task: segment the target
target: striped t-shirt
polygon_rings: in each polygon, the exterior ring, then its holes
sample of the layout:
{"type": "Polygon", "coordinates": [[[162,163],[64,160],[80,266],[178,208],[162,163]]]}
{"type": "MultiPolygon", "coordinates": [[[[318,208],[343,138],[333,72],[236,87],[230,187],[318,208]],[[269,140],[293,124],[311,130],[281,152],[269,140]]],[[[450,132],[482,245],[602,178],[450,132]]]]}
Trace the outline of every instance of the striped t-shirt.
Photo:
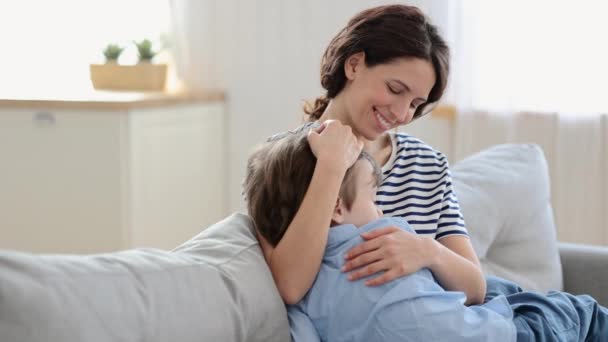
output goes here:
{"type": "Polygon", "coordinates": [[[453,186],[447,159],[443,154],[435,150],[420,140],[403,133],[389,133],[392,143],[392,151],[388,162],[382,167],[383,175],[383,180],[377,192],[377,204],[386,216],[393,216],[404,217],[419,235],[427,235],[439,239],[451,235],[468,235],[453,186]]]}

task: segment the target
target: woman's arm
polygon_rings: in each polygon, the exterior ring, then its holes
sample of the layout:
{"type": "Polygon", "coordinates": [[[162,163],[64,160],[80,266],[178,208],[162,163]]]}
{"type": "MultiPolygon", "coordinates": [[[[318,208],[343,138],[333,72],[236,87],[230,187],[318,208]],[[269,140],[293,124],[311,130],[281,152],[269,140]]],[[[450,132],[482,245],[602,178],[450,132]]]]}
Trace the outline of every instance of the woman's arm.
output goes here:
{"type": "MultiPolygon", "coordinates": [[[[375,273],[384,271],[384,273],[368,281],[372,285],[379,285],[396,278],[410,274],[424,267],[430,268],[441,286],[447,290],[464,292],[467,296],[467,304],[477,304],[483,302],[486,290],[486,283],[479,262],[468,237],[459,234],[464,234],[464,220],[460,212],[457,199],[454,191],[446,157],[439,152],[435,152],[435,160],[437,164],[441,164],[441,183],[445,184],[443,190],[443,199],[440,205],[441,211],[437,213],[436,234],[445,235],[438,240],[407,232],[397,227],[390,227],[369,232],[361,235],[366,241],[353,249],[349,253],[345,271],[361,268],[353,274],[353,279],[358,279],[375,273]]],[[[404,157],[412,157],[404,149],[400,149],[404,157]]]]}
{"type": "Polygon", "coordinates": [[[317,158],[317,162],[312,179],[301,205],[280,242],[273,248],[265,241],[261,242],[265,257],[282,298],[286,304],[295,304],[302,298],[312,285],[320,267],[327,240],[332,215],[338,196],[340,187],[346,171],[356,160],[362,149],[363,144],[357,140],[349,126],[342,125],[339,121],[327,121],[320,127],[319,131],[311,132],[308,139],[312,150],[317,158]]]}
{"type": "Polygon", "coordinates": [[[319,270],[327,241],[328,231],[333,210],[344,173],[326,168],[318,163],[315,169],[312,180],[299,209],[280,242],[273,249],[268,243],[265,253],[266,259],[272,273],[276,285],[285,303],[290,304],[295,304],[301,299],[311,286],[319,270]]]}
{"type": "Polygon", "coordinates": [[[357,270],[348,275],[352,281],[383,271],[382,274],[367,281],[367,285],[375,286],[383,284],[399,277],[407,275],[425,267],[430,268],[436,278],[443,288],[447,290],[464,292],[467,296],[466,305],[479,304],[483,302],[486,290],[486,283],[477,257],[468,238],[464,236],[448,236],[438,241],[430,238],[421,236],[404,231],[397,227],[388,227],[361,234],[363,238],[367,241],[351,249],[347,255],[348,261],[345,265],[344,271],[357,270]]]}
{"type": "Polygon", "coordinates": [[[437,240],[432,240],[437,246],[438,251],[435,263],[429,267],[438,281],[445,289],[455,291],[463,291],[467,296],[466,305],[473,305],[483,303],[486,292],[486,282],[477,256],[473,249],[469,238],[461,235],[454,235],[445,237],[437,242],[437,240]]]}

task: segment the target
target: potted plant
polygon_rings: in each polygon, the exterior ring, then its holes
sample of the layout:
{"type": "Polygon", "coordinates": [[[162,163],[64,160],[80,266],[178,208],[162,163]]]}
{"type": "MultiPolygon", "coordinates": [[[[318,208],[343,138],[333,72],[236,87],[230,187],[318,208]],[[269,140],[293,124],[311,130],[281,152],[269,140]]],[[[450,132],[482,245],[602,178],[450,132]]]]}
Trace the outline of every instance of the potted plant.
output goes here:
{"type": "Polygon", "coordinates": [[[153,50],[152,43],[150,40],[146,39],[143,40],[139,42],[135,41],[134,42],[138,52],[139,62],[142,63],[149,63],[158,53],[159,52],[153,50]]]}
{"type": "Polygon", "coordinates": [[[167,71],[167,65],[153,63],[152,60],[160,51],[153,48],[153,43],[147,39],[137,42],[133,42],[137,50],[138,56],[138,63],[134,65],[121,65],[117,63],[118,58],[125,49],[116,44],[108,44],[103,51],[106,60],[106,64],[91,64],[90,68],[91,78],[94,88],[100,90],[144,91],[160,91],[164,90],[167,71]]]}
{"type": "Polygon", "coordinates": [[[118,59],[124,50],[125,49],[117,44],[108,44],[104,50],[103,49],[103,54],[107,63],[117,63],[118,59]]]}

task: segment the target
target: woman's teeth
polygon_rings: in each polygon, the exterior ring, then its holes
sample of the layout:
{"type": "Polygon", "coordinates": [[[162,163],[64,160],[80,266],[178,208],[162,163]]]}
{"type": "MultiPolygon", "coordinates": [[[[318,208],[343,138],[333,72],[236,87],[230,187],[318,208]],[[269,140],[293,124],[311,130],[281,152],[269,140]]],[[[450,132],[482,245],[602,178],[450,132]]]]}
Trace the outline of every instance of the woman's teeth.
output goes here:
{"type": "Polygon", "coordinates": [[[390,129],[391,125],[388,121],[383,118],[376,110],[375,113],[375,114],[378,120],[381,124],[385,130],[390,129]]]}

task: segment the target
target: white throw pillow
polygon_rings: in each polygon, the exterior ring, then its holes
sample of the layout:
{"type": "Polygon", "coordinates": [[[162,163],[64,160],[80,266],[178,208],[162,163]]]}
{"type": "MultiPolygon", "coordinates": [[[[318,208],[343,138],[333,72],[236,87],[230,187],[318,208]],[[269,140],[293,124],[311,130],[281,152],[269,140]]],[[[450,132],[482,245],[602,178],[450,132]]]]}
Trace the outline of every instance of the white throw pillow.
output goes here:
{"type": "Polygon", "coordinates": [[[526,289],[543,291],[552,290],[561,290],[563,286],[561,267],[558,251],[552,208],[550,202],[550,185],[547,164],[542,151],[537,145],[525,144],[507,144],[492,147],[467,158],[453,165],[451,170],[455,189],[473,246],[480,259],[484,272],[514,281],[526,289]]]}

